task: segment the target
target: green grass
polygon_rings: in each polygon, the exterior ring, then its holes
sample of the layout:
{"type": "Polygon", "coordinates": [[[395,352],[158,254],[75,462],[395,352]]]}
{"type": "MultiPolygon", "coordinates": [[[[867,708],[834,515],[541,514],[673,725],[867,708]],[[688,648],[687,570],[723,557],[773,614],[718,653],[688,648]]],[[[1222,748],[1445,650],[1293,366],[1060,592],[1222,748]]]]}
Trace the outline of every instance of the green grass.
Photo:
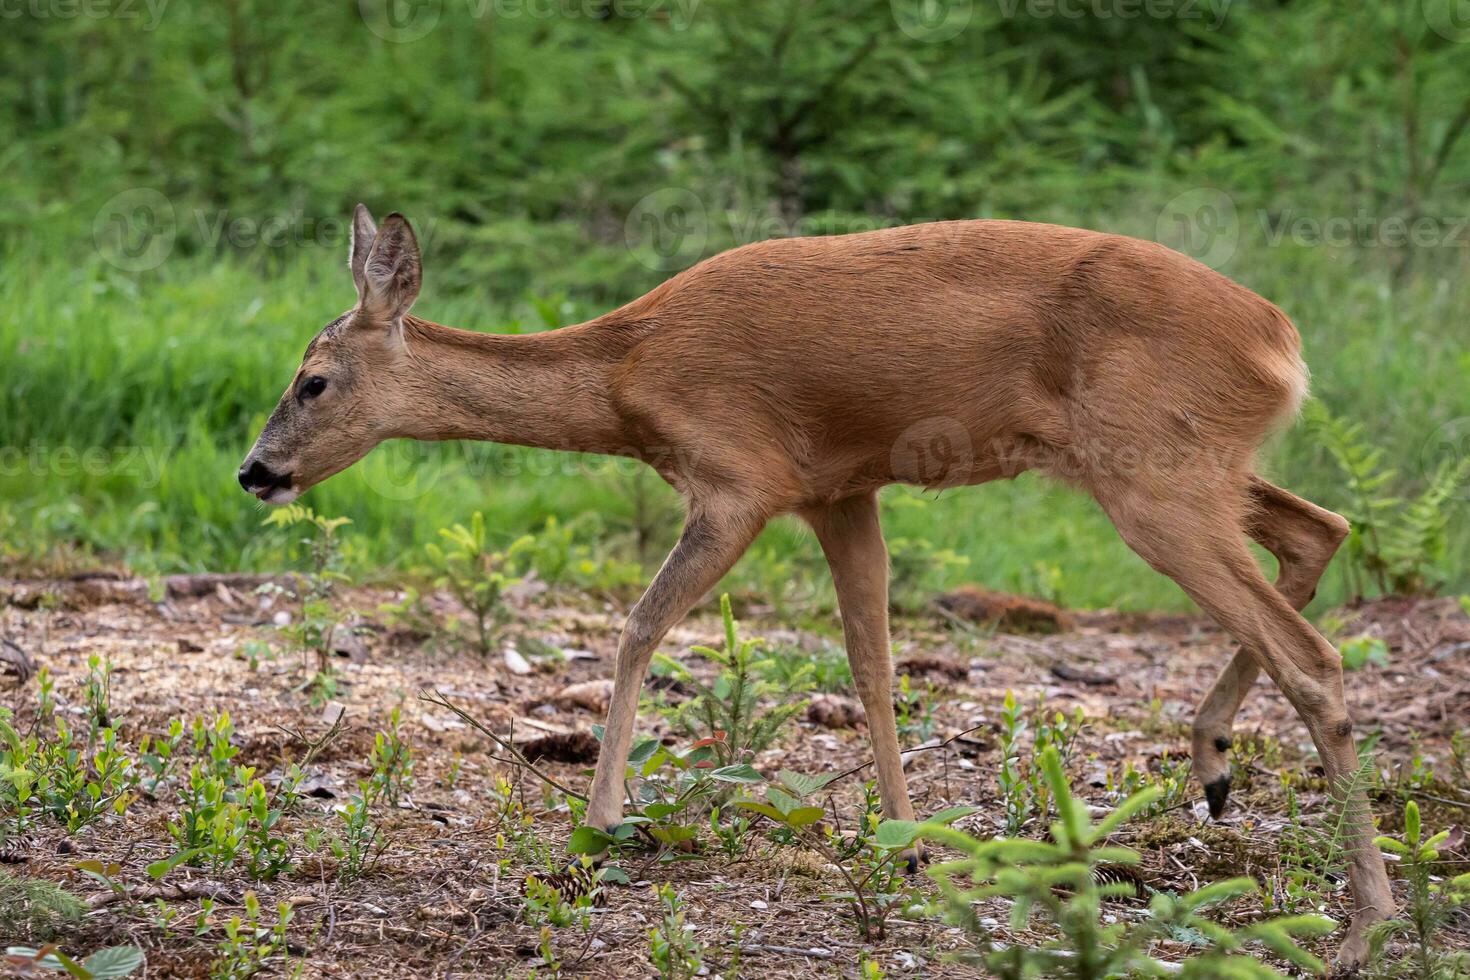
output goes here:
{"type": "MultiPolygon", "coordinates": [[[[272,569],[289,560],[289,537],[260,527],[264,509],[238,491],[235,470],[314,332],[350,304],[353,292],[337,248],[313,247],[273,258],[270,269],[248,257],[178,256],[139,277],[118,272],[72,240],[38,236],[8,244],[0,295],[0,555],[29,556],[62,546],[120,559],[145,573],[204,569],[272,569]]],[[[1305,334],[1317,392],[1337,414],[1366,422],[1374,441],[1387,447],[1406,491],[1423,485],[1426,447],[1439,426],[1470,415],[1470,354],[1463,349],[1462,311],[1470,306],[1470,286],[1463,275],[1422,275],[1396,287],[1369,255],[1341,249],[1245,246],[1227,271],[1288,309],[1305,334]]],[[[404,569],[437,530],[479,509],[504,543],[556,516],[599,512],[606,535],[623,540],[634,506],[624,489],[633,463],[481,445],[422,446],[399,443],[378,448],[365,462],[312,491],[306,501],[321,513],[351,517],[348,558],[365,577],[404,569]]],[[[1184,608],[1188,600],[1128,551],[1094,503],[1073,491],[1027,476],[1016,482],[935,494],[894,487],[885,494],[885,519],[890,537],[924,538],[969,558],[968,566],[933,575],[933,588],[969,581],[1028,592],[1049,581],[1064,602],[1077,607],[1184,608]]],[[[525,330],[595,315],[600,308],[510,300],[485,288],[450,291],[440,283],[465,279],[431,263],[421,315],[464,328],[525,330]]],[[[1328,456],[1298,427],[1267,452],[1266,469],[1280,482],[1330,507],[1343,500],[1328,456]]],[[[794,520],[775,524],[728,585],[759,589],[775,576],[754,563],[786,561],[830,601],[815,542],[794,520]]],[[[1459,514],[1452,524],[1452,586],[1470,587],[1470,536],[1459,514]]],[[[678,532],[673,508],[655,535],[667,545],[678,532]]],[[[1339,576],[1329,576],[1325,598],[1341,596],[1339,576]]],[[[656,484],[662,503],[673,502],[673,491],[656,484]]]]}

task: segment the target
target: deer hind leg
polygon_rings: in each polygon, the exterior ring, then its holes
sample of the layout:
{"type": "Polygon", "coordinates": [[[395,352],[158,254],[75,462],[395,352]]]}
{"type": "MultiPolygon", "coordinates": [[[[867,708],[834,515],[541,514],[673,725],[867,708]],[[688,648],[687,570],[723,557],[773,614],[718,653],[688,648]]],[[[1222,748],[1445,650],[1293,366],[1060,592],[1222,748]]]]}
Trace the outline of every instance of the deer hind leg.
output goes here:
{"type": "MultiPolygon", "coordinates": [[[[914,814],[901,761],[892,697],[892,672],[888,615],[888,557],[880,526],[876,497],[870,494],[803,511],[802,516],[812,527],[828,561],[836,589],[855,686],[866,711],[884,816],[911,821],[914,814]]],[[[908,855],[911,870],[916,870],[919,851],[908,855]]]]}
{"type": "Polygon", "coordinates": [[[666,633],[729,571],[763,527],[767,516],[752,514],[747,507],[719,502],[691,502],[689,518],[679,541],[627,619],[618,645],[613,692],[586,815],[586,823],[610,830],[621,822],[625,773],[643,680],[652,654],[666,633]]]}
{"type": "Polygon", "coordinates": [[[1172,578],[1208,613],[1257,659],[1305,721],[1335,791],[1348,791],[1343,843],[1348,858],[1356,914],[1338,957],[1340,968],[1360,968],[1367,956],[1366,928],[1396,911],[1383,861],[1373,843],[1373,826],[1366,794],[1354,779],[1359,764],[1343,692],[1341,657],[1264,577],[1240,534],[1248,511],[1243,477],[1237,490],[1222,494],[1219,487],[1195,489],[1174,479],[1168,485],[1099,487],[1097,496],[1130,546],[1154,567],[1172,578]]]}
{"type": "MultiPolygon", "coordinates": [[[[1302,611],[1315,595],[1319,580],[1350,529],[1347,520],[1254,476],[1247,486],[1245,524],[1247,533],[1278,560],[1279,570],[1275,588],[1295,610],[1302,611]]],[[[1212,818],[1221,816],[1230,790],[1230,767],[1226,755],[1231,745],[1233,720],[1259,673],[1260,666],[1253,652],[1243,647],[1238,649],[1198,708],[1193,728],[1193,768],[1205,791],[1212,818]]]]}

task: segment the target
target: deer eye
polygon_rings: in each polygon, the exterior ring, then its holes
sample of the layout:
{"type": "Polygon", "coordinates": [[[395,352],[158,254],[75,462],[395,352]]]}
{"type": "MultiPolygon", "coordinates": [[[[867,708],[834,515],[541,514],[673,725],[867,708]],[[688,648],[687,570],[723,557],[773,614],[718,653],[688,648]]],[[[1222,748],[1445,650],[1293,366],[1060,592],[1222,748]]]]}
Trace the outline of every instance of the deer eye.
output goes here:
{"type": "Polygon", "coordinates": [[[299,397],[303,400],[311,399],[320,395],[325,391],[328,382],[324,377],[318,376],[313,376],[304,383],[299,391],[299,397]]]}

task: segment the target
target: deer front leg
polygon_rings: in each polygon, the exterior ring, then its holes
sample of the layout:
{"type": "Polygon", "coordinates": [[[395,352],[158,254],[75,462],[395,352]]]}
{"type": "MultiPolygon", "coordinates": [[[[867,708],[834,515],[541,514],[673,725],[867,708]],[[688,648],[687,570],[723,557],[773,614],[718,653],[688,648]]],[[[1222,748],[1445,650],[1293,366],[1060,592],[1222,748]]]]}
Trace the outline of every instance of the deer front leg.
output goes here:
{"type": "Polygon", "coordinates": [[[625,773],[643,680],[652,654],[667,632],[729,571],[763,526],[766,519],[738,506],[691,503],[689,518],[679,541],[627,619],[619,642],[613,692],[585,819],[589,826],[612,830],[621,822],[625,773]]]}
{"type": "MultiPolygon", "coordinates": [[[[842,618],[847,650],[856,688],[866,712],[884,815],[893,819],[913,820],[914,814],[902,765],[892,698],[892,672],[888,615],[888,557],[880,526],[876,495],[866,494],[802,513],[818,538],[831,569],[842,618]]],[[[907,855],[910,871],[916,870],[921,853],[918,849],[907,855]]]]}

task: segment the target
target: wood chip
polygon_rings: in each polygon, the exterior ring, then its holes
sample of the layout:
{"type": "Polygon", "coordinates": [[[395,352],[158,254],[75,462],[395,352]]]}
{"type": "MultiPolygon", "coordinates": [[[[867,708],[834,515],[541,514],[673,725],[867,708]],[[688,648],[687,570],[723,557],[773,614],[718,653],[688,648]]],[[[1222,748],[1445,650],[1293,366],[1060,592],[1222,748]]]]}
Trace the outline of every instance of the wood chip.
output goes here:
{"type": "Polygon", "coordinates": [[[1075,621],[1066,611],[1051,603],[1034,598],[993,591],[979,586],[970,585],[961,587],[938,598],[936,602],[939,607],[957,617],[978,623],[989,624],[1002,631],[1051,634],[1072,631],[1075,627],[1075,621]]]}
{"type": "Polygon", "coordinates": [[[523,755],[532,762],[544,759],[556,762],[582,764],[594,762],[598,757],[600,745],[590,731],[579,731],[566,734],[551,734],[523,743],[519,747],[523,755]]]}
{"type": "Polygon", "coordinates": [[[608,710],[614,687],[612,679],[581,682],[566,686],[557,693],[554,699],[561,706],[571,708],[582,708],[597,714],[604,714],[608,710]]]}
{"type": "Polygon", "coordinates": [[[1066,662],[1058,662],[1052,664],[1049,669],[1051,674],[1061,680],[1091,686],[1104,686],[1118,683],[1116,678],[1101,674],[1090,672],[1066,662]]]}
{"type": "Polygon", "coordinates": [[[818,694],[811,699],[807,711],[807,720],[826,728],[851,728],[867,721],[863,705],[854,699],[834,694],[818,694]]]}

